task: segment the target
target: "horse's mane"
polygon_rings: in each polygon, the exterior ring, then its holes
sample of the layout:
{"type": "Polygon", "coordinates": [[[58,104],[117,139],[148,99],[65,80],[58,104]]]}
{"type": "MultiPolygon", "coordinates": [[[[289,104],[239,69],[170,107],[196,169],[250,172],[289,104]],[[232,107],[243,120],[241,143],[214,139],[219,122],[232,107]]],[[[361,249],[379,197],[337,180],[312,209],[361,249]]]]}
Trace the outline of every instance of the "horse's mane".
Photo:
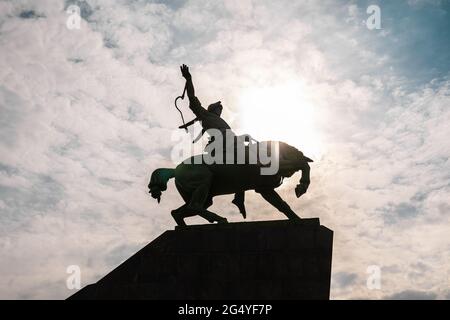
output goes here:
{"type": "Polygon", "coordinates": [[[290,177],[304,165],[306,160],[307,161],[311,159],[306,158],[302,152],[293,146],[281,141],[278,141],[279,145],[279,174],[284,177],[290,177]]]}
{"type": "Polygon", "coordinates": [[[305,158],[302,152],[293,146],[281,141],[279,141],[279,144],[280,158],[283,158],[287,160],[292,160],[305,158]]]}

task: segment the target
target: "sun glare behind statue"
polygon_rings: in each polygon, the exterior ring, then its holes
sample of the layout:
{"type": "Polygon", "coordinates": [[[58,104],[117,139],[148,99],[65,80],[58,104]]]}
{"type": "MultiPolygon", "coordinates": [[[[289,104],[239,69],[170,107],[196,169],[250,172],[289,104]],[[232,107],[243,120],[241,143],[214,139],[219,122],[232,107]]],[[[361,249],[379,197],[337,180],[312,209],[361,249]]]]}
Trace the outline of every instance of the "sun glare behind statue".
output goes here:
{"type": "Polygon", "coordinates": [[[308,100],[298,83],[292,83],[278,86],[254,88],[246,90],[240,97],[238,102],[240,123],[240,130],[239,134],[247,133],[259,141],[268,140],[276,140],[286,142],[296,147],[306,155],[316,160],[321,157],[322,151],[322,144],[318,131],[315,126],[315,115],[313,106],[308,100]]]}

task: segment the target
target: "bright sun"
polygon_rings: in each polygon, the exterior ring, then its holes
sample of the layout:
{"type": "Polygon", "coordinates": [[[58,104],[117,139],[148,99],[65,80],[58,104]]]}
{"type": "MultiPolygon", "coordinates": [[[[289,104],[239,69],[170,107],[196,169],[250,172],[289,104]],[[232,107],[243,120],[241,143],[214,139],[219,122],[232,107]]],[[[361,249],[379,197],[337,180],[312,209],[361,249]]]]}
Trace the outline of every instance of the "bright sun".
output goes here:
{"type": "Polygon", "coordinates": [[[315,116],[313,107],[304,94],[298,83],[283,84],[285,85],[249,89],[242,94],[238,102],[241,130],[240,134],[247,133],[259,141],[266,140],[277,140],[289,143],[301,150],[306,155],[314,159],[318,159],[321,155],[321,140],[315,126],[315,116]]]}

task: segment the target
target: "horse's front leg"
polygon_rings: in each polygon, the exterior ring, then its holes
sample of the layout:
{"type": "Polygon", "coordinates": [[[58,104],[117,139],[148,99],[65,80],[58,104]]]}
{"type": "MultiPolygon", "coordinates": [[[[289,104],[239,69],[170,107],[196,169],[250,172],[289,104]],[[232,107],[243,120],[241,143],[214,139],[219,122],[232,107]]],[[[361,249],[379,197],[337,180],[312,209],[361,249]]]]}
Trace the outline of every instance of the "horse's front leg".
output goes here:
{"type": "Polygon", "coordinates": [[[281,212],[285,214],[290,220],[297,220],[301,219],[290,207],[279,195],[274,189],[268,189],[258,190],[257,188],[256,192],[260,194],[265,200],[271,204],[281,212]]]}
{"type": "Polygon", "coordinates": [[[174,219],[179,226],[186,226],[186,224],[183,219],[187,217],[186,212],[187,204],[185,204],[180,207],[171,211],[171,214],[174,219]]]}
{"type": "Polygon", "coordinates": [[[186,226],[184,219],[193,216],[198,215],[211,223],[217,222],[218,223],[228,223],[227,219],[205,209],[193,208],[186,204],[176,209],[171,212],[172,216],[176,222],[180,226],[186,226]]]}
{"type": "Polygon", "coordinates": [[[211,223],[217,222],[218,223],[226,223],[228,222],[226,218],[220,216],[212,212],[207,210],[203,210],[203,211],[199,213],[199,217],[200,216],[207,220],[211,223]]]}

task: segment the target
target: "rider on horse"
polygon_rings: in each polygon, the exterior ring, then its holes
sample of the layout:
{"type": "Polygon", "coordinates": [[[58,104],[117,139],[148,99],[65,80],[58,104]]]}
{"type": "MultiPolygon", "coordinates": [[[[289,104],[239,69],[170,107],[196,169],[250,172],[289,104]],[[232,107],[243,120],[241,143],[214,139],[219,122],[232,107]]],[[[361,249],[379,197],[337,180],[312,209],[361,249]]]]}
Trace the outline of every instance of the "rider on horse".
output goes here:
{"type": "MultiPolygon", "coordinates": [[[[196,117],[195,121],[201,121],[202,131],[199,137],[194,140],[195,143],[206,131],[213,129],[220,131],[223,140],[224,152],[227,147],[226,137],[234,139],[233,144],[236,141],[235,136],[230,127],[227,123],[221,116],[223,108],[220,101],[212,104],[206,109],[202,106],[199,100],[195,95],[195,91],[192,80],[192,77],[187,66],[183,64],[180,68],[182,75],[186,80],[186,90],[190,102],[189,107],[192,110],[196,117]]],[[[246,218],[246,211],[244,202],[245,196],[245,191],[240,191],[235,194],[232,203],[238,207],[241,214],[246,218]]],[[[210,139],[208,144],[205,149],[207,149],[208,145],[214,141],[214,135],[210,139]]],[[[194,122],[192,121],[186,125],[181,126],[180,128],[185,128],[194,122]]]]}

